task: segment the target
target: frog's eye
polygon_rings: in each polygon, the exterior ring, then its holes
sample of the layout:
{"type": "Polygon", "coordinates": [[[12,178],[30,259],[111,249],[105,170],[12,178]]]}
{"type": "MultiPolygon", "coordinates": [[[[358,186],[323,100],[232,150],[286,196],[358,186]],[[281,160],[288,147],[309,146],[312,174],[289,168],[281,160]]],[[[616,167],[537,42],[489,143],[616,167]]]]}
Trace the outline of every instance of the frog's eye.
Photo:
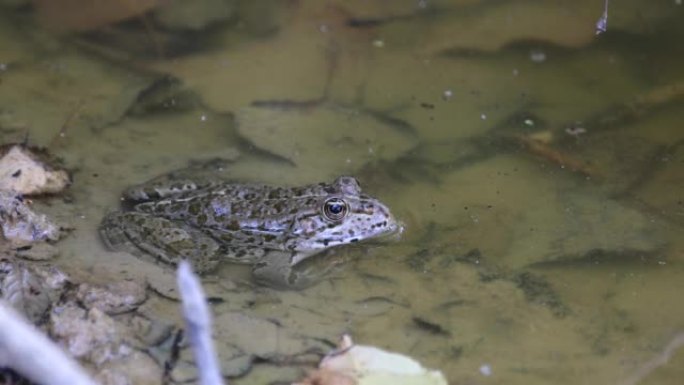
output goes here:
{"type": "Polygon", "coordinates": [[[326,200],[323,207],[323,213],[326,218],[333,221],[339,221],[343,219],[346,215],[348,211],[347,205],[345,201],[339,198],[331,198],[326,200]]]}

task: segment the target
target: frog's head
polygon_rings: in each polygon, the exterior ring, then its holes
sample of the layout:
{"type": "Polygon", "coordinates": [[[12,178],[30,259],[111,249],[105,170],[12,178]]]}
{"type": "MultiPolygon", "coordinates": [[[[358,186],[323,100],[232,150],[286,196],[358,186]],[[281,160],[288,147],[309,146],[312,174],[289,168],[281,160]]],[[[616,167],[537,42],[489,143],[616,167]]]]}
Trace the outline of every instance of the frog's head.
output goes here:
{"type": "Polygon", "coordinates": [[[296,218],[287,247],[292,250],[302,253],[303,257],[292,263],[296,263],[310,255],[325,249],[341,245],[354,243],[397,233],[401,231],[402,226],[394,217],[387,206],[375,198],[362,194],[358,181],[352,177],[344,176],[335,180],[316,201],[316,209],[296,218]]]}

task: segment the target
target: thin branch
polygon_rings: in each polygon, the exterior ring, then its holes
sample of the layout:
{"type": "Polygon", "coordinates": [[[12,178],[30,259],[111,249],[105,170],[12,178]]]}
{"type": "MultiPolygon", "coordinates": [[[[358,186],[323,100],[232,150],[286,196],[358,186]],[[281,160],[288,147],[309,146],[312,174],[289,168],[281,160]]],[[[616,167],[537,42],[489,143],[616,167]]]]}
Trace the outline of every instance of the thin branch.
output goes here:
{"type": "Polygon", "coordinates": [[[636,372],[628,378],[620,383],[620,385],[635,385],[639,383],[658,368],[667,364],[672,356],[679,349],[684,345],[684,332],[681,332],[672,339],[662,351],[650,360],[640,366],[636,372]]]}
{"type": "Polygon", "coordinates": [[[78,365],[73,359],[69,357],[54,343],[32,325],[23,320],[10,306],[0,300],[0,367],[8,367],[35,383],[46,385],[97,385],[78,365]]]}
{"type": "Polygon", "coordinates": [[[211,317],[199,279],[195,276],[189,262],[183,261],[178,265],[177,280],[182,300],[182,308],[186,326],[186,333],[192,346],[201,385],[223,385],[224,383],[216,356],[211,335],[211,317]]]}
{"type": "Polygon", "coordinates": [[[596,35],[598,35],[607,31],[608,17],[608,6],[609,0],[604,0],[604,10],[601,17],[598,20],[596,24],[596,35]]]}

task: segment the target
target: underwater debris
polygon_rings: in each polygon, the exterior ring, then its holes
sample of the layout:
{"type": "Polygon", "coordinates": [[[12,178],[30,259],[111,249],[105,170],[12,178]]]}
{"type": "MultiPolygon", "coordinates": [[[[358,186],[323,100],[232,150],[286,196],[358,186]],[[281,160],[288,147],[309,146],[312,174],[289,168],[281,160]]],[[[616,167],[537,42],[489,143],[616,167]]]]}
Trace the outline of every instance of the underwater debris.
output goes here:
{"type": "Polygon", "coordinates": [[[66,171],[51,165],[51,161],[45,151],[20,144],[7,144],[0,147],[0,190],[8,190],[23,195],[55,194],[65,189],[70,183],[70,177],[66,171]]]}

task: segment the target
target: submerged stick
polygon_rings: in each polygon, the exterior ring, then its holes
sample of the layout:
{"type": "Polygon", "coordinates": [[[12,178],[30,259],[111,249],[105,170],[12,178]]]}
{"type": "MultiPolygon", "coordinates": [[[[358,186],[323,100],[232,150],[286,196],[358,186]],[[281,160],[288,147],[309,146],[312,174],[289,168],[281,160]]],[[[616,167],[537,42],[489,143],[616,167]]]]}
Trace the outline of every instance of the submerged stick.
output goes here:
{"type": "Polygon", "coordinates": [[[189,262],[183,261],[178,265],[177,282],[182,300],[182,308],[186,326],[186,332],[189,337],[196,363],[200,384],[205,385],[224,385],[217,360],[211,336],[211,317],[199,279],[195,276],[189,262]]]}
{"type": "Polygon", "coordinates": [[[32,382],[47,385],[97,385],[78,365],[73,359],[69,357],[53,342],[33,326],[22,319],[16,312],[0,300],[0,367],[9,367],[32,382]]]}
{"type": "Polygon", "coordinates": [[[609,0],[604,0],[604,9],[602,15],[598,20],[596,24],[596,35],[598,35],[607,31],[608,15],[608,4],[609,0]]]}
{"type": "Polygon", "coordinates": [[[622,385],[635,385],[639,383],[658,368],[667,364],[672,356],[679,349],[684,345],[684,332],[680,332],[666,345],[662,352],[661,352],[651,359],[639,367],[637,371],[631,376],[619,384],[622,385]]]}

